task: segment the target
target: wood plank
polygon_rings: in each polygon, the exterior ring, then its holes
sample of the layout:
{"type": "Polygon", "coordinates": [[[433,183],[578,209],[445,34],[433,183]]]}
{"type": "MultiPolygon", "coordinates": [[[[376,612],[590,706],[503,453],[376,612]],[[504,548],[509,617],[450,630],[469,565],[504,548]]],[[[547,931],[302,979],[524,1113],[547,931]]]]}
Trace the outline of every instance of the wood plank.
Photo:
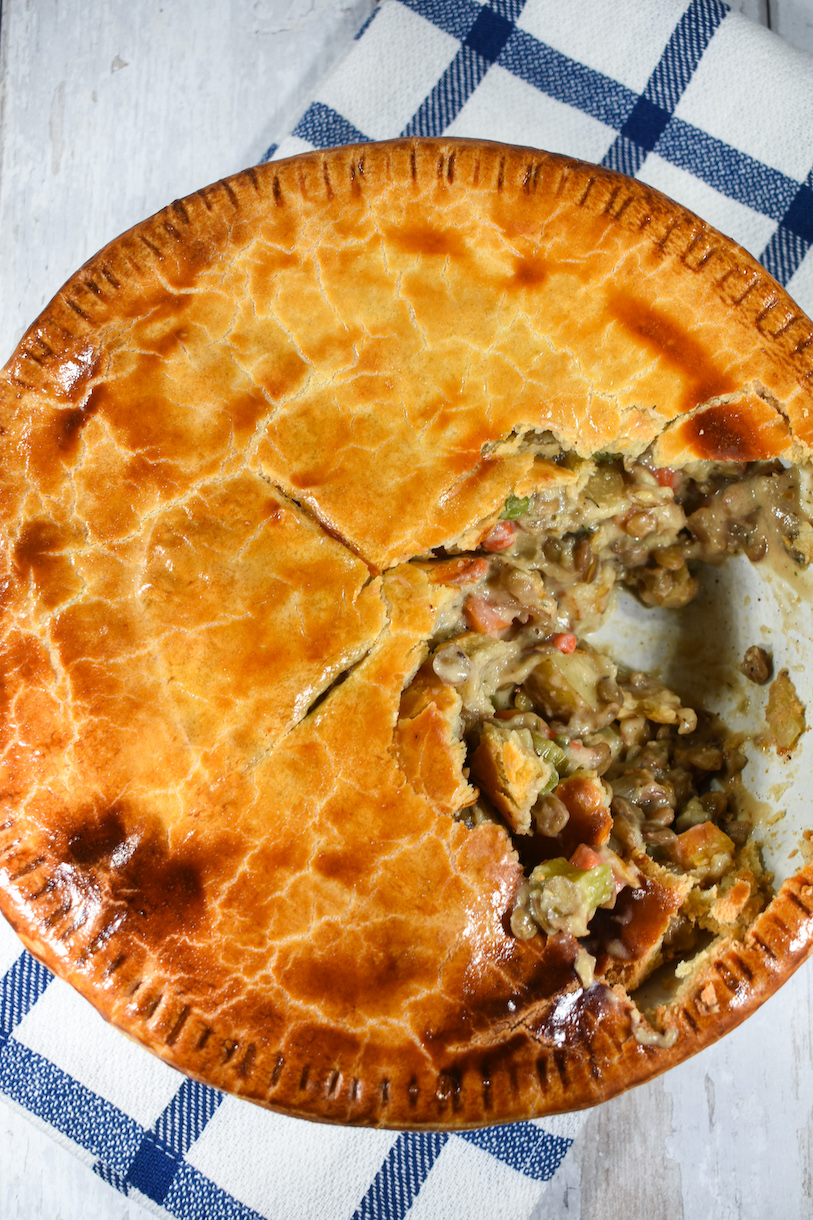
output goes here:
{"type": "Polygon", "coordinates": [[[768,0],[769,8],[769,24],[774,31],[794,46],[802,50],[813,53],[813,0],[768,0]]]}
{"type": "Polygon", "coordinates": [[[0,360],[5,361],[24,331],[71,272],[108,240],[174,199],[260,160],[268,145],[287,132],[305,106],[315,84],[345,52],[375,0],[175,0],[170,4],[89,0],[78,6],[55,0],[4,0],[1,10],[5,95],[0,132],[0,317],[0,360]]]}
{"type": "Polygon", "coordinates": [[[768,19],[768,10],[769,0],[726,0],[728,7],[734,11],[739,12],[760,24],[765,25],[769,24],[768,19]]]}
{"type": "Polygon", "coordinates": [[[810,1015],[813,998],[813,963],[809,963],[747,1022],[714,1046],[659,1079],[592,1110],[562,1169],[551,1185],[553,1197],[537,1209],[532,1220],[563,1214],[570,1220],[628,1220],[642,1215],[654,1220],[764,1220],[770,1216],[813,1216],[811,1164],[813,1160],[813,1051],[810,1015]],[[552,1209],[555,1198],[562,1211],[552,1209]]]}

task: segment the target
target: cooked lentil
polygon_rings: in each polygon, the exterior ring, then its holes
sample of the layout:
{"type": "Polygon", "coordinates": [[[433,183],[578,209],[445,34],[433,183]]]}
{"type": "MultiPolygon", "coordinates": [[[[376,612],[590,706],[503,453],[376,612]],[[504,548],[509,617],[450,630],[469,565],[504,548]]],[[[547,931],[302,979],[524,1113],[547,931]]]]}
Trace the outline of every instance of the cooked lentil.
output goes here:
{"type": "MultiPolygon", "coordinates": [[[[607,981],[641,979],[672,955],[690,951],[712,909],[751,918],[767,899],[767,884],[748,838],[750,827],[730,785],[746,759],[719,719],[683,704],[678,695],[649,674],[627,671],[578,637],[600,621],[618,581],[630,587],[646,605],[684,606],[698,591],[697,567],[742,552],[755,562],[779,546],[801,565],[813,558],[813,529],[800,508],[798,473],[777,463],[730,464],[698,463],[687,471],[660,471],[643,460],[626,464],[609,454],[590,461],[559,453],[545,440],[545,461],[556,460],[568,478],[532,495],[507,499],[502,520],[484,531],[479,554],[438,558],[433,579],[461,588],[456,614],[446,615],[429,660],[435,676],[458,692],[469,779],[479,787],[479,799],[458,815],[469,825],[502,819],[529,873],[517,892],[510,922],[513,934],[523,940],[541,934],[574,937],[579,978],[592,980],[594,964],[607,981]],[[716,896],[736,873],[743,900],[721,905],[716,896]],[[647,900],[636,905],[623,898],[621,913],[615,911],[618,895],[641,893],[647,900]],[[654,919],[656,893],[663,893],[666,913],[654,919]]],[[[747,650],[742,671],[755,683],[770,678],[771,658],[755,646],[747,650]]],[[[787,709],[793,700],[779,681],[772,687],[772,701],[787,709]]]]}

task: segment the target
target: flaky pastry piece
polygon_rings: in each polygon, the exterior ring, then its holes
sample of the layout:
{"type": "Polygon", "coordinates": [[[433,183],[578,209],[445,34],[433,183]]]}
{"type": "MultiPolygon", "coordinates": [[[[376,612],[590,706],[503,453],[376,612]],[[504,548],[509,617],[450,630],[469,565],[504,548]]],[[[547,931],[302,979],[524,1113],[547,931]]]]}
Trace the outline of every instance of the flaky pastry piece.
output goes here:
{"type": "MultiPolygon", "coordinates": [[[[537,151],[469,141],[412,140],[316,153],[247,171],[176,203],[111,243],[73,276],[27,333],[0,378],[2,552],[0,906],[29,948],[128,1034],[189,1075],[268,1106],[313,1119],[404,1127],[465,1127],[584,1107],[665,1070],[743,1019],[805,959],[813,940],[813,869],[803,868],[744,929],[722,936],[651,1029],[611,973],[592,977],[569,932],[512,931],[524,869],[500,816],[474,817],[478,775],[496,774],[522,828],[550,776],[494,730],[473,772],[467,762],[465,705],[456,685],[427,673],[430,650],[465,612],[470,635],[510,642],[517,627],[471,588],[505,539],[509,507],[583,486],[600,453],[657,470],[712,463],[804,462],[813,436],[813,328],[787,295],[742,249],[654,190],[605,170],[537,151]]],[[[527,579],[540,616],[561,595],[527,579]]]]}

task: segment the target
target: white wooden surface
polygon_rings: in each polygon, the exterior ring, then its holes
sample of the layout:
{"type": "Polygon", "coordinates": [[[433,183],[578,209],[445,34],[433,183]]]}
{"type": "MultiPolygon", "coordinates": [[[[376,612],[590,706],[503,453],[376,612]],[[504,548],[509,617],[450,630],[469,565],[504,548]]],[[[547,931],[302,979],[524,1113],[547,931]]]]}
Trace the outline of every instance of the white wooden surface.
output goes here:
{"type": "MultiPolygon", "coordinates": [[[[0,58],[0,361],[8,356],[26,327],[73,269],[107,240],[177,196],[259,160],[267,145],[290,129],[316,81],[346,49],[372,0],[2,0],[0,58]]],[[[807,967],[738,1031],[673,1073],[593,1111],[537,1212],[537,1219],[758,1220],[813,1217],[813,1051],[810,1016],[813,968],[807,967]]],[[[0,1100],[0,1220],[146,1220],[151,1214],[105,1185],[84,1165],[0,1100]]],[[[813,0],[735,0],[731,5],[813,53],[813,0]]]]}

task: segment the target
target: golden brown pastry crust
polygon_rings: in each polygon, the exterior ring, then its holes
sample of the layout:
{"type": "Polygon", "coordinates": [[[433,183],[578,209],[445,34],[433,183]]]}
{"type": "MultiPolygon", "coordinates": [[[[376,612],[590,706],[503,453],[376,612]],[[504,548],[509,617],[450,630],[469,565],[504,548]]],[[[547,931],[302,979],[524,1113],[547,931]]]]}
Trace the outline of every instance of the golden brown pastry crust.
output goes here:
{"type": "Polygon", "coordinates": [[[813,433],[813,328],[783,291],[746,253],[668,199],[611,172],[527,149],[443,139],[340,149],[253,169],[174,204],[112,243],[70,280],[26,335],[0,380],[2,555],[0,904],[30,948],[128,1033],[189,1074],[262,1103],[314,1118],[409,1127],[474,1125],[587,1106],[676,1063],[743,1018],[802,961],[813,941],[813,867],[787,883],[744,941],[720,947],[669,1018],[680,1034],[673,1048],[640,1045],[627,999],[600,983],[583,991],[555,939],[521,942],[506,927],[519,867],[500,827],[467,828],[448,817],[448,803],[469,801],[458,754],[442,750],[454,707],[400,707],[448,592],[409,559],[488,526],[509,492],[534,487],[534,455],[518,450],[522,433],[547,428],[579,452],[641,451],[656,438],[669,462],[704,457],[808,456],[813,433]],[[415,743],[419,720],[437,752],[430,766],[415,743]]]}

